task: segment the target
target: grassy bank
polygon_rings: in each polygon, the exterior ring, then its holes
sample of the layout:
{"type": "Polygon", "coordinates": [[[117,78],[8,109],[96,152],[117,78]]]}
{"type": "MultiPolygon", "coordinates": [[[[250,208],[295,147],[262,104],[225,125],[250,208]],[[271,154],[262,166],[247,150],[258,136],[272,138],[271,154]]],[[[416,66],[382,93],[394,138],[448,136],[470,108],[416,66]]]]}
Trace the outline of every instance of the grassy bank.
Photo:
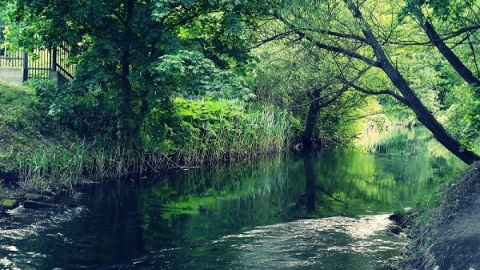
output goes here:
{"type": "Polygon", "coordinates": [[[476,269],[480,262],[478,255],[478,240],[480,236],[480,230],[477,225],[478,217],[475,213],[479,211],[480,203],[475,202],[480,195],[480,163],[477,162],[469,167],[468,171],[445,184],[435,193],[430,196],[427,200],[416,207],[412,215],[414,222],[407,232],[412,241],[404,261],[400,264],[399,269],[454,269],[476,269]]]}
{"type": "MultiPolygon", "coordinates": [[[[44,117],[46,113],[39,105],[32,91],[27,87],[12,85],[0,81],[0,169],[2,177],[1,181],[5,184],[20,179],[25,179],[25,175],[22,171],[26,169],[26,164],[33,160],[36,154],[47,149],[60,148],[68,149],[69,145],[76,140],[75,134],[48,120],[44,117]]],[[[21,186],[25,183],[19,183],[21,186]]]]}
{"type": "Polygon", "coordinates": [[[134,174],[142,174],[171,167],[198,166],[206,162],[244,159],[256,155],[285,151],[294,134],[293,119],[289,114],[271,108],[253,109],[233,101],[198,101],[179,99],[175,100],[175,123],[168,126],[163,123],[155,122],[156,116],[154,112],[147,120],[142,135],[142,143],[133,145],[113,143],[106,137],[96,137],[84,138],[48,117],[48,108],[43,107],[37,99],[33,90],[23,86],[15,86],[0,82],[0,159],[0,169],[3,173],[3,182],[8,183],[12,174],[17,176],[15,183],[21,187],[22,192],[38,192],[47,191],[54,192],[71,188],[78,184],[134,174]]]}
{"type": "Polygon", "coordinates": [[[18,162],[23,157],[27,157],[40,148],[49,148],[55,145],[67,145],[75,136],[71,133],[67,132],[59,127],[47,122],[43,117],[44,113],[40,108],[31,90],[25,87],[11,85],[1,82],[0,84],[0,169],[4,171],[10,171],[18,169],[18,162]]]}

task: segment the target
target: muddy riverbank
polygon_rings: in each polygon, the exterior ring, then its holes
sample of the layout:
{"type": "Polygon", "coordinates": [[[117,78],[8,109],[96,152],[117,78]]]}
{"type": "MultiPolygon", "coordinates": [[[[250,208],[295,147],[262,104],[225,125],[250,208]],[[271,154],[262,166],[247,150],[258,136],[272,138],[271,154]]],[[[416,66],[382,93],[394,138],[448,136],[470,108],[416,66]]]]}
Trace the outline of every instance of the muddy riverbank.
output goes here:
{"type": "Polygon", "coordinates": [[[480,163],[476,162],[462,177],[446,186],[444,192],[440,198],[443,201],[413,234],[415,242],[410,251],[409,258],[403,269],[480,269],[480,226],[478,226],[480,219],[480,163]]]}

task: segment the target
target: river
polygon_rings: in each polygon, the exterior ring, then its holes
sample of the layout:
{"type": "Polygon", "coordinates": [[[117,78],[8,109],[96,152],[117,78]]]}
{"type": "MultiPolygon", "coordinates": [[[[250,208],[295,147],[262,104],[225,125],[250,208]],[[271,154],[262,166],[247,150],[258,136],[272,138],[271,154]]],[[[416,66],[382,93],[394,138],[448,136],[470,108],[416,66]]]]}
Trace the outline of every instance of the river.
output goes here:
{"type": "Polygon", "coordinates": [[[143,179],[127,179],[80,187],[72,195],[54,199],[60,207],[55,209],[35,210],[19,207],[0,218],[0,269],[7,269],[286,269],[384,269],[388,260],[399,256],[407,240],[387,231],[389,224],[388,216],[393,210],[411,206],[432,192],[447,179],[462,172],[466,167],[430,137],[425,129],[396,129],[387,133],[371,136],[372,141],[365,140],[356,147],[328,149],[315,154],[278,156],[259,160],[185,171],[179,170],[143,179]]]}

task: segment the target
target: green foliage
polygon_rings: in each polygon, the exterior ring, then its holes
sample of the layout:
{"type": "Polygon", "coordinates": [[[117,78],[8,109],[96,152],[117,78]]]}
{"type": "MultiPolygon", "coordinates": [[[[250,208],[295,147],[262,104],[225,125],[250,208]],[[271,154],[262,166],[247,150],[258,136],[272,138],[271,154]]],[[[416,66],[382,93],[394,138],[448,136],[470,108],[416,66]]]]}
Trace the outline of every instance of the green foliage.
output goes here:
{"type": "Polygon", "coordinates": [[[465,11],[475,5],[475,1],[473,0],[453,1],[455,0],[407,0],[405,6],[399,15],[401,19],[410,14],[416,15],[419,9],[423,9],[426,8],[431,10],[431,18],[439,18],[440,20],[447,21],[451,23],[456,23],[456,20],[464,15],[465,11]]]}
{"type": "Polygon", "coordinates": [[[446,112],[446,127],[468,147],[473,149],[476,141],[480,136],[479,129],[480,131],[480,111],[479,109],[480,101],[471,87],[465,84],[453,87],[452,91],[448,93],[446,99],[451,105],[446,112]]]}
{"type": "Polygon", "coordinates": [[[73,84],[61,85],[46,81],[30,81],[29,83],[39,101],[39,104],[45,112],[44,116],[75,131],[80,135],[88,137],[103,136],[110,136],[114,134],[115,128],[114,124],[118,117],[116,114],[116,108],[105,99],[111,98],[107,93],[98,91],[87,93],[82,93],[73,84]]]}
{"type": "Polygon", "coordinates": [[[189,0],[151,0],[147,1],[131,0],[110,3],[105,1],[95,2],[80,0],[69,1],[67,6],[62,0],[46,1],[23,0],[9,2],[7,13],[8,38],[11,43],[30,51],[36,48],[51,48],[61,45],[70,47],[70,61],[77,65],[76,77],[71,85],[55,91],[55,97],[50,105],[52,114],[71,122],[74,115],[82,124],[73,125],[88,133],[109,133],[112,138],[129,140],[138,137],[145,119],[152,109],[168,107],[172,93],[198,92],[198,94],[215,92],[217,96],[248,96],[243,79],[227,68],[240,66],[249,59],[245,37],[247,26],[255,24],[255,20],[245,16],[255,13],[253,7],[243,7],[238,3],[189,0]],[[213,59],[208,60],[203,55],[213,59]],[[183,75],[182,70],[188,71],[183,75]]]}
{"type": "Polygon", "coordinates": [[[183,96],[188,97],[206,96],[206,97],[230,99],[240,99],[245,101],[253,98],[254,96],[246,86],[244,79],[230,70],[221,70],[210,60],[206,58],[199,52],[181,50],[175,54],[164,55],[157,61],[152,64],[152,71],[155,82],[159,85],[163,86],[163,89],[169,93],[177,93],[183,96]]]}
{"type": "Polygon", "coordinates": [[[362,109],[367,105],[366,97],[358,92],[352,92],[340,93],[343,84],[335,79],[335,74],[338,70],[338,65],[332,55],[326,52],[309,47],[307,43],[288,47],[289,41],[280,41],[266,45],[257,51],[261,64],[255,79],[257,96],[261,102],[291,111],[297,122],[297,134],[301,134],[305,128],[305,123],[310,105],[314,99],[313,94],[314,89],[320,89],[319,101],[326,104],[333,99],[332,103],[320,110],[315,130],[315,139],[325,142],[334,141],[339,143],[347,141],[355,135],[357,126],[353,119],[364,113],[362,109]]]}
{"type": "MultiPolygon", "coordinates": [[[[278,152],[286,149],[293,135],[292,128],[292,117],[287,113],[268,107],[261,111],[255,110],[247,110],[241,102],[229,100],[191,100],[176,98],[174,102],[175,106],[174,112],[180,121],[172,121],[172,126],[156,127],[152,125],[147,125],[144,131],[145,136],[149,141],[149,145],[156,146],[167,152],[174,153],[187,164],[194,164],[208,160],[220,160],[226,158],[241,157],[269,152],[278,152]],[[154,136],[156,130],[164,132],[159,136],[154,136]]],[[[158,113],[147,118],[146,123],[155,123],[150,121],[150,117],[166,117],[161,115],[161,111],[156,111],[158,113]]]]}

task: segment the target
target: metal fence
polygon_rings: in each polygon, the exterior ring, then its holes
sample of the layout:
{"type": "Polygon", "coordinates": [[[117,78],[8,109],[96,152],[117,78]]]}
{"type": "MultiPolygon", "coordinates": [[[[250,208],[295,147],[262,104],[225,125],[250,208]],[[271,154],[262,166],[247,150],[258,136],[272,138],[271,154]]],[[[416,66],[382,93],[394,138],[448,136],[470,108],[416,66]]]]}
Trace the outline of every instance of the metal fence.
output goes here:
{"type": "Polygon", "coordinates": [[[24,58],[24,53],[22,52],[11,52],[7,50],[7,48],[1,46],[0,44],[0,67],[17,68],[22,68],[24,63],[23,64],[24,58]]]}
{"type": "Polygon", "coordinates": [[[37,50],[32,54],[24,54],[24,81],[31,79],[51,79],[51,72],[53,67],[53,63],[52,52],[48,50],[37,50]]]}
{"type": "Polygon", "coordinates": [[[70,63],[69,61],[69,57],[70,55],[68,47],[64,44],[60,45],[60,46],[53,50],[53,63],[55,64],[53,68],[55,70],[62,76],[66,79],[69,80],[73,79],[74,77],[75,72],[76,68],[76,64],[70,63]]]}
{"type": "Polygon", "coordinates": [[[52,50],[35,50],[31,55],[23,52],[12,52],[0,44],[0,68],[17,68],[22,69],[23,81],[27,81],[29,79],[51,79],[54,71],[60,76],[62,81],[68,81],[74,78],[74,76],[76,65],[68,63],[69,51],[65,45],[60,46],[52,50]]]}

